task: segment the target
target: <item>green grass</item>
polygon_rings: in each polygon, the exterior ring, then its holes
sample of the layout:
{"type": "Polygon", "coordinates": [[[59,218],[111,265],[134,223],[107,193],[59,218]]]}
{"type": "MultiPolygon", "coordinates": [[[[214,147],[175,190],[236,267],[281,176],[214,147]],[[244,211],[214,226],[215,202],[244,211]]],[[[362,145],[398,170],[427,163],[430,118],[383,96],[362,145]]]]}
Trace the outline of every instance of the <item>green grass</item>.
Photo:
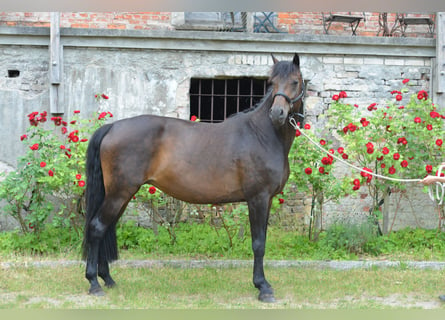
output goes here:
{"type": "MultiPolygon", "coordinates": [[[[158,309],[255,309],[259,308],[286,309],[340,309],[443,308],[437,297],[445,292],[444,270],[413,270],[403,261],[414,260],[444,260],[445,244],[445,235],[434,230],[410,229],[400,231],[381,237],[369,237],[359,246],[351,234],[356,231],[338,226],[322,234],[318,242],[310,242],[306,236],[282,230],[273,226],[269,228],[265,261],[288,259],[296,260],[369,259],[401,261],[400,267],[384,269],[376,268],[346,271],[301,267],[266,267],[266,276],[275,289],[277,304],[264,304],[257,301],[258,291],[252,285],[252,271],[250,267],[211,268],[194,268],[156,267],[136,268],[115,264],[111,266],[111,272],[119,286],[113,289],[105,289],[106,297],[92,297],[87,294],[89,285],[84,276],[84,265],[80,262],[75,266],[34,267],[27,263],[41,260],[80,260],[81,237],[66,229],[49,228],[38,237],[10,232],[0,233],[0,257],[3,262],[18,262],[12,266],[0,268],[0,308],[58,308],[113,309],[117,308],[158,309]],[[359,252],[351,252],[351,241],[359,252]]],[[[119,226],[118,235],[121,259],[239,259],[252,261],[249,234],[234,239],[234,247],[230,248],[223,232],[218,233],[208,225],[181,225],[176,229],[177,241],[174,245],[167,231],[161,227],[157,236],[152,231],[129,224],[119,226]]]]}
{"type": "MultiPolygon", "coordinates": [[[[301,260],[337,260],[382,259],[399,261],[414,260],[432,260],[441,261],[445,260],[445,233],[436,230],[410,229],[401,230],[381,237],[374,236],[365,228],[358,228],[346,225],[340,226],[336,225],[321,234],[319,240],[315,242],[308,240],[307,236],[291,231],[286,231],[274,226],[269,227],[266,249],[266,258],[270,260],[278,259],[301,260]]],[[[240,236],[236,235],[232,240],[234,246],[230,247],[227,234],[222,230],[217,231],[207,224],[180,224],[175,228],[176,242],[172,244],[172,240],[166,228],[160,227],[157,235],[150,229],[145,229],[130,223],[118,226],[117,231],[119,250],[122,258],[129,259],[159,259],[182,258],[239,259],[252,259],[251,241],[248,230],[240,236]]],[[[18,232],[0,232],[0,257],[7,260],[13,260],[19,258],[37,257],[41,259],[67,259],[76,260],[80,259],[82,235],[77,234],[71,229],[64,229],[48,227],[39,236],[32,234],[24,235],[18,232]]]]}
{"type": "Polygon", "coordinates": [[[257,301],[257,291],[251,283],[252,270],[248,268],[202,268],[198,269],[160,268],[140,268],[112,266],[112,274],[118,284],[117,288],[105,289],[106,297],[94,297],[87,294],[88,283],[84,278],[84,266],[78,266],[50,268],[18,267],[7,269],[0,269],[0,308],[37,308],[134,309],[251,309],[263,308],[280,309],[355,309],[430,308],[443,309],[443,305],[438,301],[437,296],[445,292],[445,286],[440,279],[444,279],[444,271],[430,270],[409,270],[400,268],[338,271],[334,270],[318,270],[306,268],[267,268],[266,273],[275,290],[275,294],[278,301],[274,304],[264,304],[257,301]]]}

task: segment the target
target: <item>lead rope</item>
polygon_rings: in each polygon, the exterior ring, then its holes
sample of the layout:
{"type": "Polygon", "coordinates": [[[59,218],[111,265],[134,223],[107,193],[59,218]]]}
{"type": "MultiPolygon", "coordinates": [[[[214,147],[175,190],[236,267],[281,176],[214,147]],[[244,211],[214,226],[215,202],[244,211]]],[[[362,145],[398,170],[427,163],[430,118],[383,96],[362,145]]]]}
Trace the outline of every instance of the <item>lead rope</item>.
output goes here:
{"type": "MultiPolygon", "coordinates": [[[[393,178],[381,175],[371,172],[362,169],[329,152],[329,151],[322,147],[316,142],[307,135],[301,130],[299,128],[296,121],[293,117],[289,117],[289,121],[293,128],[298,131],[305,137],[314,145],[318,148],[344,164],[353,168],[359,171],[373,176],[379,178],[392,181],[409,183],[414,182],[420,182],[422,179],[405,179],[393,178]]],[[[429,185],[429,193],[430,199],[438,205],[442,205],[444,199],[445,193],[445,183],[436,182],[436,190],[435,195],[433,191],[432,185],[429,185]]],[[[441,175],[441,171],[445,166],[443,164],[439,169],[437,175],[439,176],[441,175]]]]}
{"type": "MultiPolygon", "coordinates": [[[[429,190],[429,195],[432,201],[436,202],[439,206],[443,204],[445,193],[445,183],[435,182],[436,187],[435,194],[433,191],[432,183],[429,187],[428,192],[429,190]]],[[[445,165],[441,165],[436,175],[441,176],[442,169],[445,167],[445,165]]]]}

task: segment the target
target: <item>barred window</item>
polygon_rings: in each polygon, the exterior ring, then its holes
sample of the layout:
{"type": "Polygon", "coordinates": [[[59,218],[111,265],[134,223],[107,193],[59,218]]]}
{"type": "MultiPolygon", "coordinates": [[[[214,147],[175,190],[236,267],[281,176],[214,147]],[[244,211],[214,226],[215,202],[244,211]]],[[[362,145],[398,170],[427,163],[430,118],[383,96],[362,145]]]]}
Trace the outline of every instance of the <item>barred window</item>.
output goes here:
{"type": "Polygon", "coordinates": [[[267,89],[267,79],[257,78],[216,79],[202,79],[192,78],[190,89],[190,116],[196,115],[201,121],[214,123],[223,121],[232,114],[242,111],[249,108],[259,102],[265,94],[267,89]]]}

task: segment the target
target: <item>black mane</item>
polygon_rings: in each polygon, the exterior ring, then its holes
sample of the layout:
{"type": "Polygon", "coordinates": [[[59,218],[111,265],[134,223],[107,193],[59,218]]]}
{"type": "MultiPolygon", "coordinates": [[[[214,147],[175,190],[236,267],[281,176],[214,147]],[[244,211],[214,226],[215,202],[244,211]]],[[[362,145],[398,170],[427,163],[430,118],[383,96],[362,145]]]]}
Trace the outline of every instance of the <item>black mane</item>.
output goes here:
{"type": "Polygon", "coordinates": [[[268,99],[271,99],[272,95],[272,88],[268,88],[266,92],[266,93],[261,100],[254,105],[250,107],[236,113],[231,114],[228,118],[230,118],[238,115],[241,114],[249,113],[255,110],[259,107],[263,105],[268,99]]]}

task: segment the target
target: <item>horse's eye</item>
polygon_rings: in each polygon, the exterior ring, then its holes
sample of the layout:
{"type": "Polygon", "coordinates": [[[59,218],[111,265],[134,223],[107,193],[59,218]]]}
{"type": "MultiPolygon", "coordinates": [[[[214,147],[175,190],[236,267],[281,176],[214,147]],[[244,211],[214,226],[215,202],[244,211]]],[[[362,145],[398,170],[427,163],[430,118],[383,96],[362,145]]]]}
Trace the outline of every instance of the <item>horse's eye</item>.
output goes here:
{"type": "Polygon", "coordinates": [[[294,86],[295,85],[298,85],[300,83],[298,82],[300,81],[297,80],[293,81],[294,86]]]}

